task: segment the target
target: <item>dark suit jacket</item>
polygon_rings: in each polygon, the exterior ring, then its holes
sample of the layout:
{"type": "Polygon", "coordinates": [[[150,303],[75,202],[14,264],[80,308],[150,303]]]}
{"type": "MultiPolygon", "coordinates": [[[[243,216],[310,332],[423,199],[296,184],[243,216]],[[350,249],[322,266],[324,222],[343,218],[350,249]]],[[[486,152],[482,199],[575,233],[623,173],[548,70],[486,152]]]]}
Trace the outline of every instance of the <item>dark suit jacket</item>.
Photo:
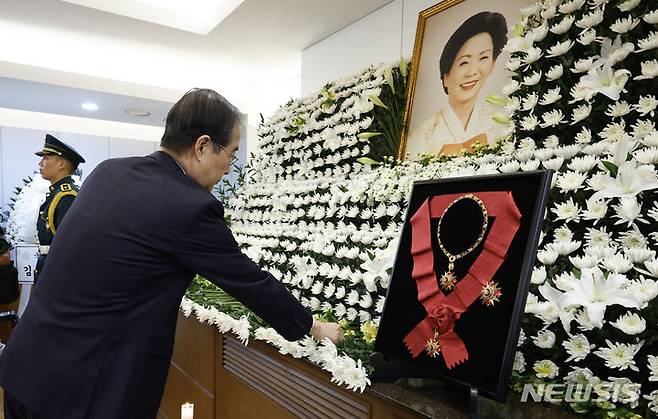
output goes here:
{"type": "Polygon", "coordinates": [[[173,159],[162,151],[146,157],[107,160],[99,165],[86,180],[54,239],[45,268],[28,306],[0,359],[0,385],[33,412],[46,418],[153,418],[160,402],[172,352],[178,308],[182,297],[195,273],[201,274],[241,301],[288,339],[295,340],[309,332],[313,318],[282,284],[240,252],[236,242],[223,220],[223,207],[213,196],[185,174],[173,159]]]}

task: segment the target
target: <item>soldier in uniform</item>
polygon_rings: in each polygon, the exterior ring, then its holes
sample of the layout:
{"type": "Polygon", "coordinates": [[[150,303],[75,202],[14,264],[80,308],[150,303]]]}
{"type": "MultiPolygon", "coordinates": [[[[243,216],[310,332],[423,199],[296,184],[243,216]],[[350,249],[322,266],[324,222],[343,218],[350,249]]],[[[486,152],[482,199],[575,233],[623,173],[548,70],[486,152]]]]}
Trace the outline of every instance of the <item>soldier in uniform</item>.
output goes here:
{"type": "Polygon", "coordinates": [[[74,183],[71,176],[80,164],[85,162],[84,158],[70,146],[62,142],[50,134],[46,134],[44,147],[41,151],[34,153],[42,158],[39,164],[40,175],[51,183],[44,202],[41,206],[37,222],[37,235],[39,246],[39,255],[35,270],[35,284],[43,269],[50,245],[56,233],[57,229],[78,193],[78,188],[74,183]]]}

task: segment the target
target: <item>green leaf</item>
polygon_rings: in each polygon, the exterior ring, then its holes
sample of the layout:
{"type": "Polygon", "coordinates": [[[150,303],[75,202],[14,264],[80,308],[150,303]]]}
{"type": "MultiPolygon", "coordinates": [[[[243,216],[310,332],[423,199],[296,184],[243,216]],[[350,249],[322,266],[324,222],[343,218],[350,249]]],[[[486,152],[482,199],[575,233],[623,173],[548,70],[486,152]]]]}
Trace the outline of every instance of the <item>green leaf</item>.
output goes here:
{"type": "Polygon", "coordinates": [[[363,132],[361,133],[360,133],[356,136],[360,139],[369,139],[383,134],[380,132],[363,132]]]}
{"type": "Polygon", "coordinates": [[[374,160],[370,158],[366,157],[361,157],[356,160],[356,161],[364,165],[371,166],[380,165],[381,163],[374,160]]]}
{"type": "Polygon", "coordinates": [[[602,161],[602,163],[605,167],[610,173],[612,177],[616,177],[618,172],[618,166],[613,163],[609,161],[602,161]]]}

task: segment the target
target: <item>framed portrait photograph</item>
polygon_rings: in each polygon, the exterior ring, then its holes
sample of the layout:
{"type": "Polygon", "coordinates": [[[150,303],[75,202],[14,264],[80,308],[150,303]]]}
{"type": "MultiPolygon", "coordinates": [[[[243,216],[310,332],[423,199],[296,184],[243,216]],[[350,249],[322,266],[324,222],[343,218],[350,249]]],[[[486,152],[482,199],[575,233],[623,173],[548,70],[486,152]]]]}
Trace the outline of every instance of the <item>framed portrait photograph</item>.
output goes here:
{"type": "Polygon", "coordinates": [[[421,154],[448,155],[459,154],[463,149],[470,150],[476,143],[493,145],[498,138],[504,136],[506,126],[492,120],[493,114],[502,109],[486,100],[489,95],[500,96],[502,87],[510,80],[510,73],[504,68],[509,56],[504,47],[520,17],[520,9],[531,4],[530,0],[508,0],[496,2],[485,0],[445,0],[420,12],[416,32],[402,136],[397,158],[416,160],[421,154]]]}
{"type": "Polygon", "coordinates": [[[396,370],[394,379],[406,377],[439,377],[459,387],[477,389],[480,395],[500,401],[505,401],[520,330],[520,322],[524,309],[552,175],[551,171],[543,171],[433,180],[414,183],[375,344],[375,350],[382,362],[375,362],[375,377],[386,377],[396,370]]]}

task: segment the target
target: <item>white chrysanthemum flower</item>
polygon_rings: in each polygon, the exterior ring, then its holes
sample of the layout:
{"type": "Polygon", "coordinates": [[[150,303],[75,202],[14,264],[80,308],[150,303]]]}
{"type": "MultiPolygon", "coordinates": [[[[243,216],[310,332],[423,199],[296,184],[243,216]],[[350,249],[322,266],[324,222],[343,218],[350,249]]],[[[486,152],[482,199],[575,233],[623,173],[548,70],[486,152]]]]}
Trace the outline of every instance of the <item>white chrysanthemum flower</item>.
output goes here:
{"type": "Polygon", "coordinates": [[[546,74],[546,79],[549,81],[553,81],[559,79],[563,74],[563,68],[561,64],[558,64],[551,67],[546,74]]]}
{"type": "Polygon", "coordinates": [[[541,360],[543,361],[538,361],[534,364],[533,368],[537,377],[540,378],[546,378],[551,379],[556,377],[559,373],[559,369],[557,365],[553,361],[549,360],[541,360]]]}
{"type": "Polygon", "coordinates": [[[651,10],[653,11],[647,13],[643,16],[643,20],[648,23],[651,24],[658,24],[658,9],[654,10],[651,10]]]}
{"type": "Polygon", "coordinates": [[[589,45],[596,40],[597,37],[596,30],[592,28],[585,30],[579,37],[578,36],[577,42],[585,46],[589,45]]]}
{"type": "Polygon", "coordinates": [[[648,212],[648,216],[652,218],[653,220],[658,221],[658,202],[654,202],[653,206],[648,212]]]}
{"type": "MultiPolygon", "coordinates": [[[[524,343],[526,339],[526,335],[523,329],[521,328],[519,335],[519,337],[517,343],[517,347],[520,347],[524,343]]],[[[531,295],[533,294],[528,294],[531,295]]],[[[536,299],[536,296],[535,297],[536,299]]]]}
{"type": "Polygon", "coordinates": [[[603,8],[597,8],[589,13],[585,14],[575,23],[578,28],[584,29],[588,29],[598,25],[603,21],[604,12],[603,8]]]}
{"type": "Polygon", "coordinates": [[[647,145],[658,145],[658,144],[651,144],[647,143],[645,137],[652,135],[656,135],[655,127],[653,121],[649,120],[638,120],[633,126],[633,135],[634,137],[644,141],[647,145]]]}
{"type": "Polygon", "coordinates": [[[586,336],[582,334],[572,335],[568,340],[562,342],[562,346],[564,347],[567,352],[569,356],[566,360],[567,363],[573,361],[578,362],[584,360],[591,351],[596,345],[590,344],[586,336]]]}
{"type": "Polygon", "coordinates": [[[582,127],[580,132],[576,134],[575,139],[578,144],[588,144],[591,142],[592,134],[591,136],[591,131],[587,128],[586,127],[582,127]]]}
{"type": "Polygon", "coordinates": [[[586,0],[573,0],[571,1],[565,2],[559,5],[558,9],[560,13],[565,14],[569,14],[574,12],[578,10],[585,4],[586,0]]]}
{"type": "Polygon", "coordinates": [[[639,40],[637,44],[639,48],[637,51],[638,52],[649,50],[653,49],[658,48],[658,32],[652,31],[646,38],[639,40]]]}
{"type": "Polygon", "coordinates": [[[625,273],[629,271],[633,268],[632,262],[623,254],[618,253],[612,256],[607,257],[603,260],[602,264],[607,270],[618,273],[625,273]]]}
{"type": "Polygon", "coordinates": [[[560,143],[559,137],[555,135],[549,135],[544,141],[544,147],[548,149],[554,149],[558,147],[560,143]]]}
{"type": "Polygon", "coordinates": [[[549,127],[553,127],[558,125],[564,121],[564,115],[560,109],[555,109],[548,112],[542,113],[542,118],[543,122],[539,125],[544,128],[549,127]]]}
{"type": "Polygon", "coordinates": [[[640,4],[641,0],[628,0],[621,3],[617,6],[620,11],[625,12],[632,10],[640,4]]]}
{"type": "Polygon", "coordinates": [[[620,224],[627,223],[629,227],[637,221],[642,222],[646,224],[648,223],[645,219],[641,217],[641,204],[637,201],[636,197],[624,197],[620,199],[620,200],[618,205],[612,206],[616,212],[615,218],[617,218],[620,220],[615,224],[620,224]]]}
{"type": "Polygon", "coordinates": [[[612,343],[612,342],[606,339],[607,348],[603,347],[593,353],[606,361],[605,364],[608,368],[623,370],[630,369],[634,371],[639,371],[639,370],[635,363],[634,357],[643,345],[644,340],[637,344],[612,343]]]}
{"type": "Polygon", "coordinates": [[[556,57],[561,56],[567,53],[573,46],[575,44],[574,41],[567,39],[567,40],[559,42],[549,48],[546,57],[556,57]]]}
{"type": "Polygon", "coordinates": [[[538,96],[535,92],[528,94],[527,96],[522,99],[521,106],[522,110],[526,111],[530,111],[534,109],[538,102],[538,96]]]}
{"type": "Polygon", "coordinates": [[[641,63],[641,75],[634,77],[635,80],[650,79],[658,77],[658,60],[654,59],[649,61],[645,61],[641,63]]]}
{"type": "Polygon", "coordinates": [[[650,372],[649,381],[658,381],[658,356],[650,355],[649,354],[647,358],[648,362],[647,366],[650,372]]]}
{"type": "Polygon", "coordinates": [[[553,157],[555,153],[553,149],[549,148],[542,148],[544,149],[539,149],[535,150],[534,154],[536,159],[542,162],[543,162],[553,157]]]}
{"type": "Polygon", "coordinates": [[[633,335],[641,333],[646,329],[646,320],[642,318],[636,313],[628,312],[620,317],[614,322],[609,323],[616,328],[629,335],[633,335]]]}
{"type": "Polygon", "coordinates": [[[658,99],[653,95],[641,96],[637,104],[632,107],[642,116],[649,114],[653,117],[655,109],[658,105],[658,99]]]}
{"type": "Polygon", "coordinates": [[[566,33],[571,27],[575,21],[575,17],[571,15],[567,15],[559,22],[550,27],[550,32],[559,35],[566,33]]]}
{"type": "Polygon", "coordinates": [[[616,143],[623,139],[627,139],[628,135],[625,129],[625,124],[623,120],[619,122],[612,122],[605,126],[599,135],[604,141],[611,143],[616,143]]]}
{"type": "Polygon", "coordinates": [[[555,171],[557,172],[562,166],[564,162],[564,158],[560,157],[556,157],[549,160],[542,162],[542,164],[546,169],[550,169],[555,171]]]}
{"type": "Polygon", "coordinates": [[[554,17],[557,13],[557,8],[555,4],[550,4],[550,2],[545,2],[543,10],[540,12],[540,16],[544,19],[543,20],[547,21],[554,17]]]}
{"type": "Polygon", "coordinates": [[[532,273],[531,279],[531,283],[540,285],[544,283],[546,279],[546,270],[544,266],[539,267],[535,266],[532,273]]]}
{"type": "Polygon", "coordinates": [[[596,166],[597,160],[593,156],[589,155],[584,156],[576,157],[568,164],[568,168],[576,171],[582,173],[586,173],[596,166]]]}
{"type": "Polygon", "coordinates": [[[506,96],[510,96],[514,93],[519,90],[521,86],[519,82],[515,80],[511,80],[511,81],[504,85],[501,90],[502,94],[506,96]]]}
{"type": "Polygon", "coordinates": [[[536,47],[532,47],[526,51],[526,54],[523,60],[524,65],[529,65],[539,60],[543,54],[542,50],[541,49],[536,47]]]}
{"type": "Polygon", "coordinates": [[[505,66],[509,71],[514,72],[515,72],[520,68],[521,64],[521,59],[517,57],[513,57],[515,58],[511,58],[506,62],[505,66]]]}
{"type": "Polygon", "coordinates": [[[625,101],[619,101],[609,105],[607,109],[605,114],[612,117],[621,117],[626,115],[631,112],[631,108],[629,104],[625,101]]]}
{"type": "Polygon", "coordinates": [[[533,28],[531,32],[527,35],[531,38],[534,43],[541,42],[546,36],[547,35],[549,30],[548,26],[546,22],[545,22],[540,25],[540,26],[533,28]]]}
{"type": "Polygon", "coordinates": [[[580,59],[574,62],[574,67],[570,70],[575,74],[588,72],[593,65],[596,58],[595,56],[594,56],[586,58],[580,59]]]}
{"type": "Polygon", "coordinates": [[[530,5],[520,9],[520,14],[523,16],[530,16],[538,14],[542,9],[542,5],[541,2],[536,2],[532,4],[530,4],[530,5]]]}
{"type": "Polygon", "coordinates": [[[523,78],[523,84],[527,86],[533,86],[537,84],[538,84],[541,79],[542,72],[540,70],[539,72],[535,71],[533,73],[523,78]]]}
{"type": "Polygon", "coordinates": [[[608,206],[606,202],[602,200],[598,200],[594,201],[587,201],[587,209],[583,213],[583,219],[594,220],[595,224],[600,220],[604,218],[607,212],[608,206]]]}
{"type": "Polygon", "coordinates": [[[552,211],[556,216],[558,220],[564,220],[567,222],[578,221],[580,217],[581,208],[578,204],[574,203],[572,198],[569,198],[569,200],[562,202],[556,203],[555,208],[552,209],[552,211]]]}
{"type": "Polygon", "coordinates": [[[533,159],[522,162],[520,167],[522,171],[533,171],[538,169],[541,162],[538,160],[533,159]]]}
{"type": "Polygon", "coordinates": [[[525,371],[525,367],[526,363],[523,355],[520,351],[516,351],[515,357],[513,365],[513,370],[521,374],[525,371]]]}
{"type": "Polygon", "coordinates": [[[638,280],[630,281],[627,287],[628,291],[639,301],[645,304],[658,296],[658,281],[657,281],[642,277],[638,280]]]}
{"type": "Polygon", "coordinates": [[[549,105],[554,103],[558,101],[562,97],[560,93],[560,87],[555,87],[557,88],[550,89],[544,94],[540,102],[538,102],[542,105],[549,105]]]}
{"type": "MultiPolygon", "coordinates": [[[[649,263],[655,258],[656,252],[646,247],[639,247],[637,248],[625,248],[624,251],[625,253],[634,264],[637,265],[644,263],[649,263]]],[[[655,266],[657,274],[658,272],[658,263],[655,266]]]]}
{"type": "Polygon", "coordinates": [[[648,406],[652,411],[653,412],[658,414],[658,390],[653,390],[650,394],[642,396],[647,400],[648,400],[648,406]]]}
{"type": "Polygon", "coordinates": [[[545,246],[545,249],[539,250],[537,253],[537,258],[542,264],[547,265],[552,265],[556,261],[558,256],[559,256],[557,251],[552,244],[545,246]]]}
{"type": "Polygon", "coordinates": [[[586,179],[586,175],[582,173],[570,171],[563,174],[558,178],[557,185],[561,190],[564,193],[577,190],[582,188],[583,184],[586,179]]]}
{"type": "Polygon", "coordinates": [[[610,27],[611,30],[617,33],[622,34],[626,33],[635,28],[639,23],[639,19],[635,19],[631,16],[624,18],[620,18],[615,21],[610,27]]]}
{"type": "Polygon", "coordinates": [[[580,270],[592,268],[598,264],[598,260],[594,257],[589,255],[571,257],[569,257],[570,262],[577,268],[580,270]]]}
{"type": "Polygon", "coordinates": [[[522,129],[526,131],[532,131],[539,125],[539,121],[538,118],[534,115],[528,115],[522,119],[520,124],[522,129]]]}
{"type": "Polygon", "coordinates": [[[658,147],[652,146],[654,147],[650,147],[638,150],[634,152],[634,156],[637,161],[644,164],[658,164],[658,147]]]}
{"type": "MultiPolygon", "coordinates": [[[[592,105],[588,103],[585,103],[580,105],[573,109],[571,126],[587,118],[590,114],[592,110],[592,105]]],[[[591,140],[591,134],[590,137],[591,140]]]]}
{"type": "Polygon", "coordinates": [[[501,165],[498,169],[501,173],[513,173],[519,171],[520,167],[520,162],[516,160],[513,160],[508,162],[501,165]]]}
{"type": "Polygon", "coordinates": [[[624,232],[619,233],[619,237],[618,241],[626,248],[642,248],[648,246],[648,241],[646,237],[634,226],[633,230],[629,230],[624,232]]]}
{"type": "Polygon", "coordinates": [[[536,336],[532,338],[533,341],[536,346],[544,349],[548,349],[552,348],[555,343],[556,337],[552,331],[548,330],[540,330],[536,336]]]}
{"type": "Polygon", "coordinates": [[[565,242],[558,242],[553,244],[554,248],[560,256],[565,256],[570,254],[577,250],[581,246],[581,242],[577,241],[567,241],[565,242]]]}
{"type": "Polygon", "coordinates": [[[569,92],[573,99],[569,101],[569,104],[575,103],[581,101],[591,101],[592,97],[596,94],[596,90],[595,90],[589,86],[582,83],[582,77],[580,81],[572,86],[569,92]]]}

